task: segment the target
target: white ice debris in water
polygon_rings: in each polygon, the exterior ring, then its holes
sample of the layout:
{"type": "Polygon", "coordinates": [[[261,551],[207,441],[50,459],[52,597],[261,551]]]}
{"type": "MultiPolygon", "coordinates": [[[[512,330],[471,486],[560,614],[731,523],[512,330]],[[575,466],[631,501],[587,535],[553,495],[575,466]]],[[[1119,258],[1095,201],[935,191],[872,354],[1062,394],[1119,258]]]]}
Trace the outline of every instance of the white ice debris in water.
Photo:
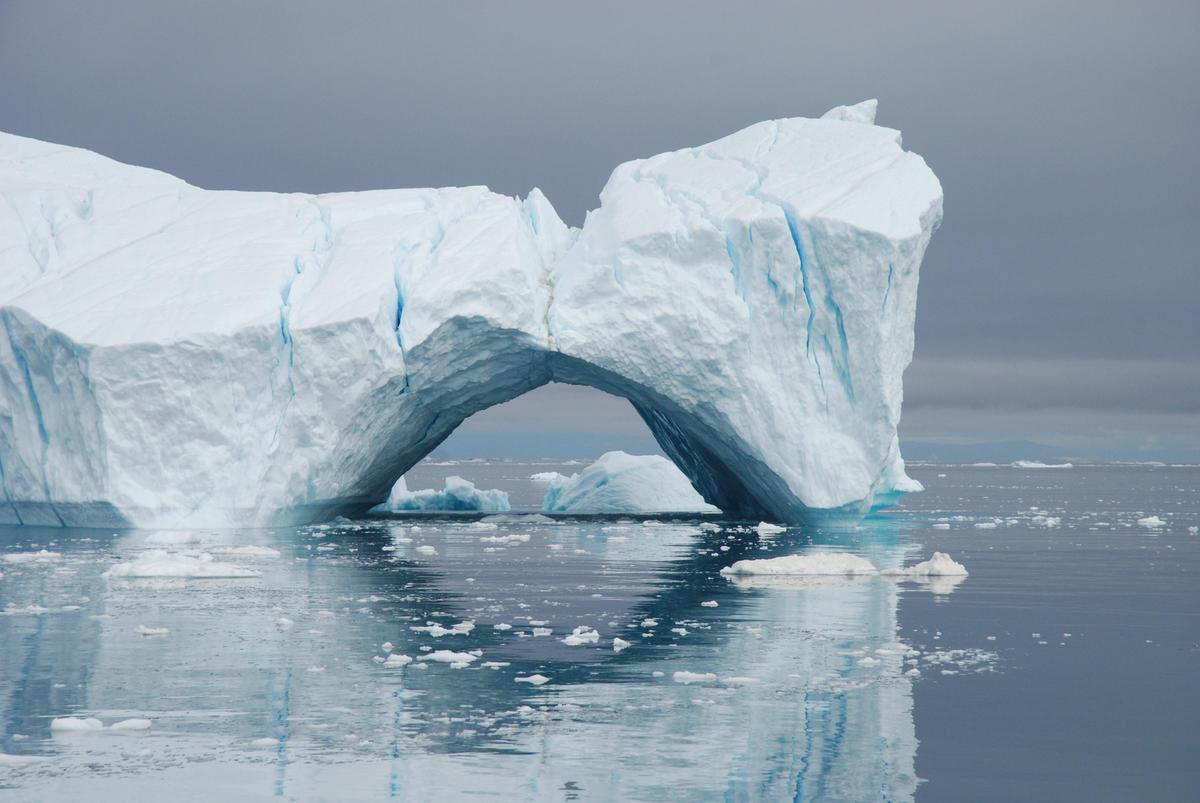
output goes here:
{"type": "Polygon", "coordinates": [[[169,634],[169,629],[165,627],[150,627],[143,625],[139,625],[136,629],[137,633],[142,636],[149,637],[165,636],[169,634]]]}
{"type": "Polygon", "coordinates": [[[223,555],[253,558],[274,558],[279,557],[281,553],[277,550],[269,547],[254,545],[245,545],[241,546],[232,546],[210,547],[212,553],[223,555]]]}
{"type": "Polygon", "coordinates": [[[604,454],[581,472],[570,476],[557,475],[550,480],[542,505],[543,510],[550,512],[591,513],[607,513],[720,512],[717,508],[708,504],[674,463],[659,455],[631,455],[622,451],[611,451],[604,454]]]}
{"type": "Polygon", "coordinates": [[[704,601],[700,603],[702,607],[707,607],[714,608],[719,607],[719,603],[715,600],[710,600],[708,601],[704,601]]]}
{"type": "Polygon", "coordinates": [[[613,651],[618,653],[631,646],[631,642],[625,640],[618,637],[615,637],[612,642],[613,651]]]}
{"type": "Polygon", "coordinates": [[[916,579],[934,577],[964,577],[968,575],[966,568],[961,564],[956,562],[946,553],[935,551],[930,559],[918,563],[906,568],[886,571],[886,575],[890,576],[916,579]]]}
{"type": "Polygon", "coordinates": [[[563,475],[557,472],[550,471],[548,472],[538,472],[531,475],[529,480],[536,482],[551,482],[562,477],[563,475]]]}
{"type": "Polygon", "coordinates": [[[1152,529],[1160,528],[1166,525],[1167,522],[1156,515],[1152,515],[1137,520],[1137,524],[1142,527],[1152,529]]]}
{"type": "Polygon", "coordinates": [[[568,646],[578,646],[590,643],[598,643],[600,636],[598,631],[585,626],[580,626],[573,628],[573,633],[560,640],[568,646]]]}
{"type": "Polygon", "coordinates": [[[515,682],[526,683],[536,686],[540,686],[550,681],[552,678],[539,674],[534,674],[532,675],[523,677],[519,676],[513,678],[515,682]]]}
{"type": "Polygon", "coordinates": [[[436,548],[431,545],[420,545],[414,549],[417,553],[428,556],[435,556],[438,554],[436,548]]]}
{"type": "Polygon", "coordinates": [[[410,511],[477,511],[501,513],[511,509],[506,491],[495,489],[489,490],[477,489],[473,483],[458,476],[450,476],[445,479],[444,490],[428,489],[413,491],[408,490],[405,477],[401,476],[394,485],[386,501],[374,507],[371,512],[380,513],[392,513],[410,511]]]}
{"type": "Polygon", "coordinates": [[[149,730],[152,726],[152,721],[145,718],[130,718],[113,724],[110,729],[116,731],[140,731],[149,730]]]}
{"type": "Polygon", "coordinates": [[[755,527],[755,531],[761,536],[777,534],[786,531],[786,527],[781,526],[765,521],[760,521],[758,525],[755,527]]]}
{"type": "Polygon", "coordinates": [[[434,638],[439,638],[448,635],[467,635],[473,631],[475,624],[473,620],[465,620],[447,628],[435,622],[429,622],[424,626],[411,626],[410,629],[416,632],[425,632],[434,638]]]}
{"type": "Polygon", "coordinates": [[[12,553],[3,555],[2,560],[7,563],[14,564],[47,563],[58,561],[62,557],[61,553],[49,551],[42,549],[36,552],[12,553]]]}
{"type": "Polygon", "coordinates": [[[98,731],[104,727],[100,719],[93,718],[62,717],[53,719],[50,725],[50,731],[73,732],[98,731]]]}
{"type": "Polygon", "coordinates": [[[687,685],[688,684],[714,682],[717,680],[717,675],[713,673],[699,673],[688,671],[675,671],[672,676],[675,682],[687,685]]]}
{"type": "Polygon", "coordinates": [[[755,576],[862,576],[878,574],[877,569],[872,563],[864,558],[849,553],[813,552],[804,554],[783,556],[775,558],[742,560],[720,570],[720,574],[728,576],[744,575],[755,576]]]}
{"type": "Polygon", "coordinates": [[[530,539],[530,534],[517,534],[489,536],[482,536],[479,540],[483,543],[492,543],[508,545],[523,543],[527,543],[530,539]]]}
{"type": "MultiPolygon", "coordinates": [[[[398,654],[394,653],[388,655],[383,664],[386,668],[398,668],[403,667],[413,662],[413,660],[410,656],[403,654],[398,654]]],[[[434,660],[442,660],[440,659],[431,659],[434,660]]]]}
{"type": "Polygon", "coordinates": [[[1073,463],[1049,464],[1040,461],[1028,460],[1017,460],[1011,464],[1013,468],[1036,469],[1064,469],[1073,468],[1073,463]]]}
{"type": "Polygon", "coordinates": [[[423,660],[454,664],[466,664],[477,660],[478,656],[469,652],[459,652],[447,650],[437,650],[429,653],[423,656],[423,660]]]}
{"type": "Polygon", "coordinates": [[[186,578],[209,579],[232,578],[255,578],[261,576],[261,572],[214,560],[212,554],[196,551],[175,553],[159,549],[152,549],[141,553],[135,560],[116,564],[101,575],[110,578],[186,578]]]}
{"type": "Polygon", "coordinates": [[[262,737],[254,740],[250,742],[250,747],[254,749],[273,749],[278,747],[280,743],[279,739],[271,737],[262,737]]]}

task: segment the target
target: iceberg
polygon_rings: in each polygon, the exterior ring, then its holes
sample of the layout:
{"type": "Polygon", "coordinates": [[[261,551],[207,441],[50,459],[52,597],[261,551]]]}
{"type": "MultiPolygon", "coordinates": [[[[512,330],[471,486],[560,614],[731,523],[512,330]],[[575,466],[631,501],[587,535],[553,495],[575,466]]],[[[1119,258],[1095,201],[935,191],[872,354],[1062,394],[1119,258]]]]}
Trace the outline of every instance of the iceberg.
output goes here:
{"type": "Polygon", "coordinates": [[[791,118],[760,122],[714,142],[618,165],[580,229],[566,226],[540,191],[515,199],[477,187],[309,194],[204,190],[156,170],[125,165],[85,150],[0,133],[0,445],[0,523],[64,526],[212,527],[302,523],[361,513],[387,496],[394,482],[473,414],[552,381],[586,385],[629,399],[669,457],[706,501],[733,515],[795,524],[834,511],[862,512],[913,485],[907,480],[897,438],[904,370],[911,358],[920,261],[942,214],[942,188],[921,157],[902,149],[900,132],[874,124],[875,102],[835,108],[823,119],[791,118]]]}
{"type": "Polygon", "coordinates": [[[579,473],[568,476],[557,474],[549,482],[542,506],[545,512],[586,513],[623,513],[720,512],[716,507],[705,502],[686,477],[672,462],[659,455],[630,455],[620,450],[606,453],[579,473]]]}
{"type": "Polygon", "coordinates": [[[485,490],[477,489],[473,483],[458,476],[446,477],[444,490],[427,489],[412,491],[408,490],[405,478],[401,476],[396,482],[384,503],[371,508],[371,513],[394,513],[414,511],[479,511],[493,513],[503,513],[510,510],[508,494],[501,490],[493,489],[485,490]]]}

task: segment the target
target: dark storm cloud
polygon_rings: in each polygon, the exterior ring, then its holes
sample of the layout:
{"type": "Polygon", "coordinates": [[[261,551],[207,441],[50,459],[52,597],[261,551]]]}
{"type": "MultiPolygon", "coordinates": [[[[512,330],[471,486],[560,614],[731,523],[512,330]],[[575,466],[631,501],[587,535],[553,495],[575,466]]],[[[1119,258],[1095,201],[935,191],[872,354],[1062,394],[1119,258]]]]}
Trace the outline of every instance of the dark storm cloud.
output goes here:
{"type": "Polygon", "coordinates": [[[205,187],[315,191],[482,183],[512,195],[540,185],[568,221],[579,224],[618,161],[713,139],[764,118],[817,114],[834,105],[878,96],[881,123],[897,127],[940,176],[946,192],[946,218],[923,267],[917,353],[932,362],[912,372],[908,397],[919,406],[946,393],[964,404],[1031,404],[1028,399],[1047,393],[1055,405],[1160,409],[1192,384],[1169,384],[1158,394],[1099,361],[1150,359],[1173,363],[1162,376],[1200,373],[1200,281],[1193,232],[1200,215],[1200,102],[1200,5],[1183,2],[811,3],[425,3],[205,2],[0,2],[0,128],[160,168],[205,187]],[[1005,381],[958,381],[963,364],[936,360],[1042,360],[1078,360],[1072,383],[1048,384],[1029,370],[1005,381]]]}

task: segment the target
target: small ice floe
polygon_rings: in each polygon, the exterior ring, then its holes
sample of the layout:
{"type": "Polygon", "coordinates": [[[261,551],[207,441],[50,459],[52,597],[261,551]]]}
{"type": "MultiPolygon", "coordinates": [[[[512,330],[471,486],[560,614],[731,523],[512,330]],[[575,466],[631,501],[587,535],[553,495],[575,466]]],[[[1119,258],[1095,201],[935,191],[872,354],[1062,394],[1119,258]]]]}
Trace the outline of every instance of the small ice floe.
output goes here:
{"type": "Polygon", "coordinates": [[[933,529],[942,530],[948,530],[952,527],[949,523],[945,522],[940,522],[938,523],[934,523],[932,526],[933,529]]]}
{"type": "Polygon", "coordinates": [[[293,629],[295,624],[292,619],[285,617],[279,617],[276,621],[276,627],[280,630],[285,632],[293,629]]]}
{"type": "Polygon", "coordinates": [[[721,682],[726,685],[738,687],[758,684],[762,681],[759,678],[747,676],[732,676],[724,678],[721,682]]]}
{"type": "Polygon", "coordinates": [[[997,522],[993,521],[987,521],[985,522],[978,522],[974,523],[974,527],[978,529],[996,529],[998,526],[997,522]]]}
{"type": "Polygon", "coordinates": [[[240,546],[212,547],[211,550],[214,554],[251,558],[275,558],[280,557],[280,552],[273,548],[255,545],[244,545],[240,546]]]}
{"type": "Polygon", "coordinates": [[[145,731],[151,729],[153,724],[150,719],[142,718],[130,718],[114,723],[109,729],[120,732],[136,732],[145,731]]]}
{"type": "Polygon", "coordinates": [[[1,559],[6,563],[13,564],[44,564],[58,561],[62,557],[61,553],[41,549],[41,550],[34,552],[12,553],[3,555],[1,559]]]}
{"type": "Polygon", "coordinates": [[[618,637],[615,637],[612,642],[613,651],[618,653],[631,646],[631,642],[625,640],[618,637]]]}
{"type": "Polygon", "coordinates": [[[579,626],[574,628],[572,633],[560,640],[568,646],[578,646],[586,644],[594,644],[598,642],[600,637],[599,632],[586,626],[579,626]]]}
{"type": "Polygon", "coordinates": [[[103,573],[103,577],[131,579],[152,578],[228,579],[235,578],[256,578],[261,576],[261,572],[214,560],[212,555],[206,552],[185,552],[175,553],[159,549],[152,549],[144,552],[133,561],[118,563],[103,573]]]}
{"type": "Polygon", "coordinates": [[[674,682],[689,685],[695,683],[708,683],[717,681],[717,675],[713,673],[699,673],[688,671],[675,671],[672,676],[674,682]]]}
{"type": "Polygon", "coordinates": [[[271,737],[264,737],[251,741],[249,746],[253,749],[260,750],[269,750],[277,748],[280,743],[279,739],[271,737]]]}
{"type": "Polygon", "coordinates": [[[481,662],[481,666],[490,669],[498,669],[510,666],[512,662],[491,661],[481,662]]]}
{"type": "Polygon", "coordinates": [[[714,608],[719,606],[718,602],[714,600],[707,600],[709,601],[704,601],[699,604],[703,607],[714,608]]]}
{"type": "Polygon", "coordinates": [[[445,477],[444,490],[428,489],[409,491],[405,479],[402,475],[394,485],[387,500],[371,509],[371,513],[393,513],[409,511],[479,511],[493,513],[503,513],[510,509],[508,494],[501,490],[478,489],[473,483],[458,476],[445,477]]]}
{"type": "Polygon", "coordinates": [[[1142,527],[1150,529],[1156,529],[1165,526],[1167,522],[1156,515],[1151,515],[1137,520],[1137,524],[1142,527]]]}
{"type": "Polygon", "coordinates": [[[753,529],[761,536],[767,536],[781,533],[786,531],[786,527],[781,526],[761,520],[758,525],[753,529]]]}
{"type": "Polygon", "coordinates": [[[535,637],[539,637],[550,636],[553,632],[552,628],[544,627],[534,627],[531,634],[535,637]]]}
{"type": "Polygon", "coordinates": [[[1190,526],[1187,528],[1189,534],[1200,534],[1200,526],[1190,526]]]}
{"type": "Polygon", "coordinates": [[[419,554],[429,556],[436,556],[438,553],[435,547],[431,545],[420,545],[414,549],[419,554]]]}
{"type": "Polygon", "coordinates": [[[101,720],[93,718],[63,717],[53,719],[50,725],[50,730],[56,732],[89,732],[102,730],[104,726],[101,720]]]}
{"type": "Polygon", "coordinates": [[[850,577],[874,575],[879,572],[871,562],[861,557],[847,553],[814,552],[805,554],[784,556],[775,558],[742,560],[720,570],[721,574],[727,576],[835,576],[850,577]]]}
{"type": "Polygon", "coordinates": [[[487,543],[493,543],[505,545],[511,545],[530,542],[530,534],[507,534],[509,535],[485,536],[480,537],[480,542],[487,543]]]}
{"type": "Polygon", "coordinates": [[[514,681],[520,683],[527,683],[534,686],[540,686],[550,681],[552,679],[539,673],[522,677],[520,676],[514,677],[514,681]]]}
{"type": "MultiPolygon", "coordinates": [[[[384,668],[401,668],[413,662],[413,659],[408,655],[392,653],[387,656],[383,663],[384,668]]],[[[425,656],[435,660],[443,660],[430,656],[425,656]]],[[[474,660],[474,655],[467,661],[474,660]]],[[[469,653],[462,653],[462,655],[469,655],[469,653]]]]}
{"type": "Polygon", "coordinates": [[[168,635],[170,632],[168,628],[164,627],[147,627],[149,626],[139,624],[135,631],[141,636],[146,637],[160,637],[168,635]]]}
{"type": "Polygon", "coordinates": [[[493,629],[501,631],[506,631],[512,629],[512,625],[508,623],[497,623],[493,625],[493,629]]]}
{"type": "Polygon", "coordinates": [[[411,626],[410,629],[417,632],[425,632],[436,639],[446,635],[467,635],[473,631],[475,624],[473,620],[464,620],[448,628],[446,628],[437,623],[431,622],[424,626],[411,626]]]}
{"type": "Polygon", "coordinates": [[[1030,469],[1066,469],[1073,468],[1073,464],[1068,462],[1056,464],[1048,464],[1040,461],[1030,460],[1017,460],[1010,465],[1015,468],[1030,469]]]}
{"type": "Polygon", "coordinates": [[[470,652],[459,652],[448,650],[438,650],[426,654],[422,659],[443,663],[466,665],[476,660],[479,656],[470,652]]]}
{"type": "Polygon", "coordinates": [[[639,625],[643,628],[652,628],[658,626],[658,620],[651,618],[645,618],[639,625]]]}
{"type": "Polygon", "coordinates": [[[11,754],[0,752],[0,766],[7,766],[12,767],[39,763],[48,759],[46,756],[11,754]]]}
{"type": "Polygon", "coordinates": [[[889,576],[910,579],[919,579],[933,577],[949,577],[954,576],[965,577],[969,574],[963,565],[955,561],[946,553],[935,551],[929,560],[923,561],[906,568],[891,570],[884,573],[889,576]]]}

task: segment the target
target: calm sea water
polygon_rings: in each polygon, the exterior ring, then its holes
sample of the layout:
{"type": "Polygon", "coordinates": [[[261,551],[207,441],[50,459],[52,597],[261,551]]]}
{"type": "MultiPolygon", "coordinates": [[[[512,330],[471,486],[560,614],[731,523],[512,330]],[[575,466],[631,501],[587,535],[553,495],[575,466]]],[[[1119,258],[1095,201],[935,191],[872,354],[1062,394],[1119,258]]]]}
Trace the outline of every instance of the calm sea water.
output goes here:
{"type": "MultiPolygon", "coordinates": [[[[795,529],[764,539],[743,522],[694,517],[585,519],[481,525],[468,517],[440,517],[238,532],[73,531],[0,527],[0,800],[457,800],[1200,800],[1200,534],[1200,468],[1103,466],[1027,470],[1008,467],[915,466],[928,491],[850,531],[795,529]],[[901,583],[880,577],[766,584],[728,581],[718,570],[736,560],[816,550],[850,550],[887,569],[947,551],[971,571],[963,582],[901,583]],[[120,580],[101,573],[149,548],[202,552],[262,575],[238,580],[120,580]],[[50,729],[60,717],[97,717],[104,729],[79,732],[50,729]],[[108,726],[134,717],[151,720],[149,730],[119,731],[108,726]],[[389,652],[415,659],[403,668],[383,662],[389,652]],[[457,664],[429,660],[439,652],[460,652],[457,664]],[[262,554],[230,553],[230,545],[258,545],[262,554]],[[1159,528],[1136,523],[1153,514],[1166,522],[1159,528]]],[[[517,507],[536,507],[541,491],[527,480],[534,471],[573,469],[552,463],[424,463],[410,474],[410,488],[437,486],[448,473],[509,490],[517,507]]]]}

